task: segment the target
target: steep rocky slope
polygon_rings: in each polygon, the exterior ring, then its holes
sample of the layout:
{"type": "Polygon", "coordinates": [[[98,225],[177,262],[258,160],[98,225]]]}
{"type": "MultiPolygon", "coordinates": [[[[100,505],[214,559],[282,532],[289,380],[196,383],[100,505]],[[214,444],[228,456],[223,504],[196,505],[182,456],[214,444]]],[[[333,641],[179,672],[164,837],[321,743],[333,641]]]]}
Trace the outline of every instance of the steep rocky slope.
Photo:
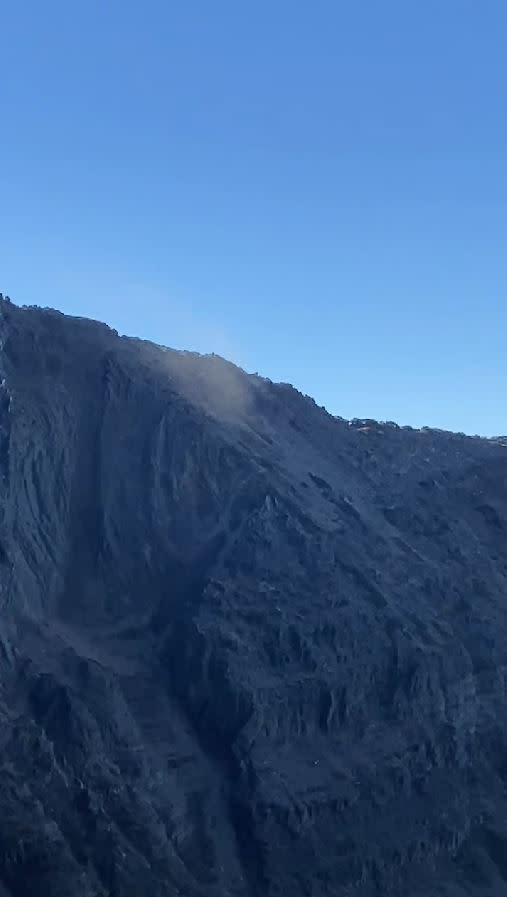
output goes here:
{"type": "Polygon", "coordinates": [[[102,324],[0,303],[0,897],[301,897],[490,896],[507,894],[507,442],[334,418],[292,388],[247,375],[221,359],[176,352],[119,336],[102,324]]]}

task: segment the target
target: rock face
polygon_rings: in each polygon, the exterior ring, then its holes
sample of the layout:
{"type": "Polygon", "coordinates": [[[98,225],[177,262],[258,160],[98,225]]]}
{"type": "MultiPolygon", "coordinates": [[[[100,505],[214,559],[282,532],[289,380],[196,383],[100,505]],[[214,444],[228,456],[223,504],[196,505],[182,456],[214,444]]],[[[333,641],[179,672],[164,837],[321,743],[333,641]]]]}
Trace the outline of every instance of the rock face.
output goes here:
{"type": "Polygon", "coordinates": [[[97,323],[0,302],[0,897],[323,897],[490,896],[507,894],[507,439],[489,440],[332,417],[291,387],[248,375],[219,358],[175,352],[123,337],[97,323]]]}

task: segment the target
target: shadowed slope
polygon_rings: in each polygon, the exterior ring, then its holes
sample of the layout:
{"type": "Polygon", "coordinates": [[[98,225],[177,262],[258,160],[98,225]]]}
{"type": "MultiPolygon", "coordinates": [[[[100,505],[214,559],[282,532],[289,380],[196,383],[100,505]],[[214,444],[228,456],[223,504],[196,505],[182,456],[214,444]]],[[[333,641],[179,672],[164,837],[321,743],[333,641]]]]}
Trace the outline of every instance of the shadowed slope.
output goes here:
{"type": "Polygon", "coordinates": [[[501,895],[507,886],[506,728],[507,584],[507,447],[503,442],[333,418],[291,387],[248,375],[221,359],[177,352],[119,336],[102,324],[1,303],[0,520],[1,673],[0,886],[8,897],[84,897],[272,895],[501,895]]]}

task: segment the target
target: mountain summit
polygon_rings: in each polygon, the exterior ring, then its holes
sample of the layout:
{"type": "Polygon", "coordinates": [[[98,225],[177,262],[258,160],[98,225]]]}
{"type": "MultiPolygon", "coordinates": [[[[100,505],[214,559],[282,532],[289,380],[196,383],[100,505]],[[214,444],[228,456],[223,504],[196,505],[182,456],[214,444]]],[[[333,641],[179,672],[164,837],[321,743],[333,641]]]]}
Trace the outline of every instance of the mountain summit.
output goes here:
{"type": "Polygon", "coordinates": [[[406,897],[501,897],[507,887],[507,442],[333,417],[292,387],[249,375],[218,357],[179,352],[121,336],[101,324],[35,308],[0,301],[0,897],[406,897]]]}

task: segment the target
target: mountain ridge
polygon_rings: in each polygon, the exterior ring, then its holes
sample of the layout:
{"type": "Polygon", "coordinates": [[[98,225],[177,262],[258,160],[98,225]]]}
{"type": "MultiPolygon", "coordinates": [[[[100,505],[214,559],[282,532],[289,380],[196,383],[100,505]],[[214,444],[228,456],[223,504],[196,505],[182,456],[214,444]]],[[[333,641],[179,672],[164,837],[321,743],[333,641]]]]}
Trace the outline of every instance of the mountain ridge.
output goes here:
{"type": "Polygon", "coordinates": [[[106,897],[159,897],[321,895],[501,895],[507,882],[506,782],[507,558],[507,458],[502,441],[333,417],[294,388],[248,374],[219,358],[169,350],[118,334],[107,325],[3,302],[0,314],[0,543],[2,776],[0,780],[0,887],[8,897],[106,897]]]}
{"type": "Polygon", "coordinates": [[[335,420],[346,422],[351,426],[359,427],[364,426],[384,426],[416,432],[422,432],[426,431],[469,438],[499,441],[503,444],[507,444],[507,435],[489,435],[453,430],[430,425],[415,426],[394,421],[368,417],[347,418],[331,412],[323,405],[319,405],[315,397],[307,393],[292,383],[285,381],[275,381],[268,377],[257,372],[253,373],[248,371],[240,365],[213,351],[205,353],[186,348],[174,348],[147,338],[142,338],[127,334],[122,334],[113,326],[98,319],[77,315],[72,315],[50,306],[41,306],[34,304],[26,304],[18,305],[10,299],[5,299],[0,292],[0,302],[5,306],[13,307],[23,311],[43,312],[49,315],[59,316],[70,321],[74,321],[108,330],[112,336],[118,336],[120,340],[130,341],[165,352],[173,353],[177,355],[206,359],[215,359],[238,370],[247,376],[273,385],[282,389],[287,388],[293,390],[302,397],[318,407],[335,420]]]}

